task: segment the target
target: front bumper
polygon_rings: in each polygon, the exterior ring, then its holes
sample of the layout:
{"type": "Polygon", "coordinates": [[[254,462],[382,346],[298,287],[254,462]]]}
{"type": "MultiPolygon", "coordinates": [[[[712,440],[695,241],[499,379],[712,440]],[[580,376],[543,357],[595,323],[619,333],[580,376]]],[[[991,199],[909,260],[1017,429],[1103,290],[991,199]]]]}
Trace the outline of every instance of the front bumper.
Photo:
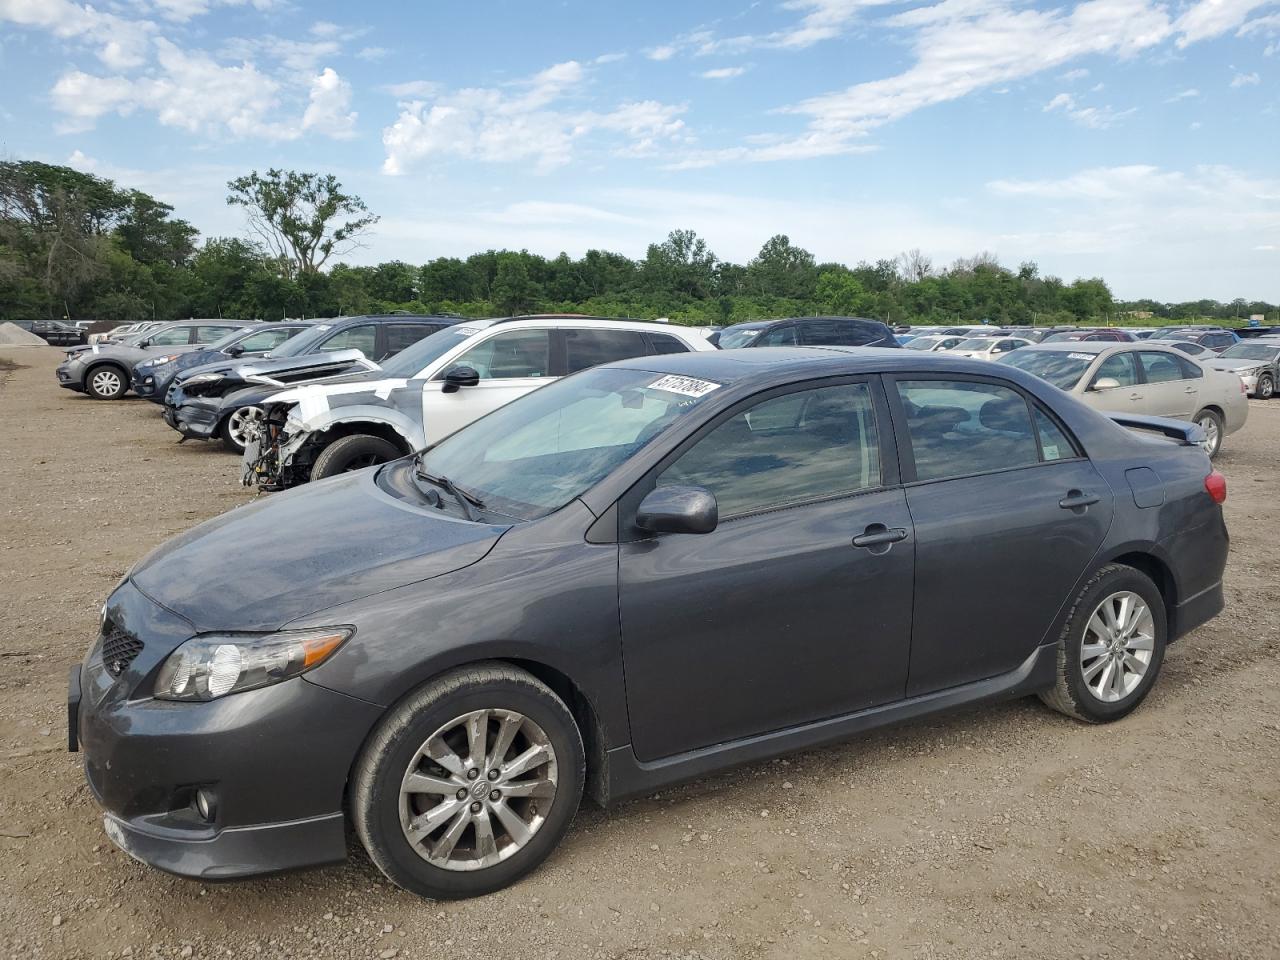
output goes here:
{"type": "Polygon", "coordinates": [[[185,437],[193,439],[211,439],[216,436],[221,418],[222,410],[220,398],[186,398],[176,405],[166,403],[166,422],[185,437]]]}
{"type": "Polygon", "coordinates": [[[59,386],[68,389],[83,392],[84,388],[84,368],[80,363],[64,362],[55,369],[55,373],[59,386]]]}
{"type": "Polygon", "coordinates": [[[153,699],[148,693],[156,671],[174,648],[194,632],[187,622],[153,603],[127,581],[109,599],[106,618],[141,642],[141,650],[117,677],[106,668],[97,643],[70,682],[69,706],[90,790],[104,811],[104,828],[113,842],[141,861],[183,876],[227,879],[336,862],[345,858],[343,798],[348,772],[367,734],[382,713],[381,708],[297,678],[207,702],[183,703],[153,699]],[[193,804],[197,788],[215,798],[210,818],[201,817],[193,804]],[[78,691],[78,709],[70,709],[78,691]]]}

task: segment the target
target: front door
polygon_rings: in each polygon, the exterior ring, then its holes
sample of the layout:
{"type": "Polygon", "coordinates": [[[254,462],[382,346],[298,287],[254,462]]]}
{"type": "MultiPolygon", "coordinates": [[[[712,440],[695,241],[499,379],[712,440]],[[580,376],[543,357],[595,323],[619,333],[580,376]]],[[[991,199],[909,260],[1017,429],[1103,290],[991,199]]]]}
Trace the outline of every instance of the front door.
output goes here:
{"type": "Polygon", "coordinates": [[[689,484],[707,488],[717,496],[721,522],[710,534],[642,534],[620,546],[619,582],[624,661],[633,748],[641,760],[652,760],[863,709],[902,698],[909,653],[914,537],[888,437],[887,412],[878,382],[863,380],[782,393],[737,407],[659,467],[656,476],[624,499],[622,516],[632,516],[639,497],[655,484],[689,484]]]}
{"type": "Polygon", "coordinates": [[[495,333],[473,346],[426,384],[423,393],[423,418],[426,443],[433,444],[484,415],[554,380],[550,332],[545,329],[517,329],[495,333]],[[453,392],[444,392],[443,376],[456,367],[469,367],[479,375],[479,382],[473,386],[465,386],[453,392]]]}
{"type": "Polygon", "coordinates": [[[888,386],[891,398],[896,398],[903,474],[916,537],[915,598],[907,695],[919,695],[1012,671],[1044,640],[1078,578],[1089,565],[1109,527],[1113,506],[1110,488],[1066,431],[1045,409],[1007,383],[978,378],[904,376],[888,386]]]}

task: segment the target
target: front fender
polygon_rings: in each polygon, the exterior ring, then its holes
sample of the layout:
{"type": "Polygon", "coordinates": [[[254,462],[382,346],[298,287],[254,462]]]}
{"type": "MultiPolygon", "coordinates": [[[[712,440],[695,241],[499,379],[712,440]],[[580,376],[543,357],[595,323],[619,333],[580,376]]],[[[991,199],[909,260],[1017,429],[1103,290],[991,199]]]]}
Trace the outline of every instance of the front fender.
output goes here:
{"type": "Polygon", "coordinates": [[[413,450],[418,450],[425,446],[424,432],[421,422],[399,411],[372,406],[359,405],[321,411],[301,418],[301,428],[296,435],[320,433],[340,424],[345,427],[356,426],[362,423],[377,424],[390,428],[413,450]]]}

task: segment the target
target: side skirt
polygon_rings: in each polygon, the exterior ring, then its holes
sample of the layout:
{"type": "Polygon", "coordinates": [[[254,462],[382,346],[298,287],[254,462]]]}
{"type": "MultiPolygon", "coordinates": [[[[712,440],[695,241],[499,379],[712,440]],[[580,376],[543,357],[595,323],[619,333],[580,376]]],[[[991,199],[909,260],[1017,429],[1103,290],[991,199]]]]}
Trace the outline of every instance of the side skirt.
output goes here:
{"type": "Polygon", "coordinates": [[[839,742],[871,730],[970,705],[1024,696],[1053,686],[1056,674],[1056,642],[1038,647],[1018,668],[1002,675],[849,714],[700,749],[649,763],[637,760],[630,744],[607,751],[607,803],[614,803],[676,784],[723,771],[734,766],[771,759],[777,756],[839,742]]]}

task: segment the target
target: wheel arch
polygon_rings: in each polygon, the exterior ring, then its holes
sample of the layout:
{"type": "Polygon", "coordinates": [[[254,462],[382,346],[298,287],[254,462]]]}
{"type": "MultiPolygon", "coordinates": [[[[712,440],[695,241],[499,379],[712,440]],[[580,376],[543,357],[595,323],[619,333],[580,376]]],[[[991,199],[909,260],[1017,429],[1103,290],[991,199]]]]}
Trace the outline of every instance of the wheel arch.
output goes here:
{"type": "Polygon", "coordinates": [[[132,387],[132,373],[126,364],[114,358],[102,358],[88,364],[85,369],[83,377],[86,384],[94,373],[104,367],[111,367],[120,373],[125,383],[125,393],[132,387]]]}
{"type": "Polygon", "coordinates": [[[1132,549],[1113,556],[1106,562],[1128,566],[1139,571],[1153,581],[1160,593],[1164,604],[1170,643],[1179,636],[1176,620],[1179,591],[1177,580],[1170,564],[1151,550],[1132,549]]]}

